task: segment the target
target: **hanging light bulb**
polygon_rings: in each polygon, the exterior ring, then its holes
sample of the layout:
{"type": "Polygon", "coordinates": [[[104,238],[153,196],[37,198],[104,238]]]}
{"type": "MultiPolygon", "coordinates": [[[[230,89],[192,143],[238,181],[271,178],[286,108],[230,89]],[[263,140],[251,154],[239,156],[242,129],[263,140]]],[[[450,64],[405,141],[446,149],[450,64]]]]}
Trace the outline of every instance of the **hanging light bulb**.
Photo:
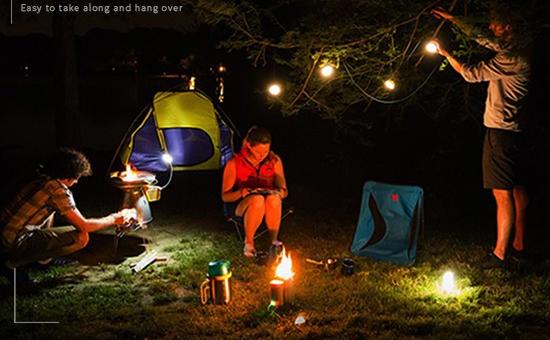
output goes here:
{"type": "Polygon", "coordinates": [[[437,42],[433,41],[430,41],[425,45],[425,49],[427,52],[432,54],[437,52],[438,50],[438,46],[437,42]]]}
{"type": "Polygon", "coordinates": [[[384,86],[389,90],[390,90],[390,91],[395,89],[396,85],[394,81],[391,79],[389,79],[384,82],[384,86]]]}
{"type": "Polygon", "coordinates": [[[333,75],[334,71],[334,67],[332,65],[328,64],[327,64],[323,66],[322,66],[320,71],[322,76],[326,78],[327,78],[333,75]]]}
{"type": "Polygon", "coordinates": [[[221,73],[225,73],[226,71],[226,67],[223,65],[219,65],[218,68],[218,72],[221,73]]]}
{"type": "Polygon", "coordinates": [[[173,162],[173,158],[168,152],[162,154],[162,160],[167,164],[171,164],[173,162]]]}
{"type": "Polygon", "coordinates": [[[274,96],[278,96],[282,91],[282,89],[280,85],[275,83],[268,87],[268,91],[270,95],[274,96]]]}

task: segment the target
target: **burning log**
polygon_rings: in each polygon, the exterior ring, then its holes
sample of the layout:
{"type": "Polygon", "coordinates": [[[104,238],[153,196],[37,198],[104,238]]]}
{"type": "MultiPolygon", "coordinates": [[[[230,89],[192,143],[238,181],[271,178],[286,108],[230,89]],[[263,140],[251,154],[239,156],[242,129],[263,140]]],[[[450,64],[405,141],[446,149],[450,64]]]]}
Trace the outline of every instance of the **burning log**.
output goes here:
{"type": "Polygon", "coordinates": [[[293,279],[295,274],[292,269],[292,260],[290,254],[286,255],[286,252],[284,246],[280,257],[280,261],[276,268],[274,279],[270,281],[270,287],[271,305],[278,307],[290,303],[294,300],[294,281],[293,279]]]}

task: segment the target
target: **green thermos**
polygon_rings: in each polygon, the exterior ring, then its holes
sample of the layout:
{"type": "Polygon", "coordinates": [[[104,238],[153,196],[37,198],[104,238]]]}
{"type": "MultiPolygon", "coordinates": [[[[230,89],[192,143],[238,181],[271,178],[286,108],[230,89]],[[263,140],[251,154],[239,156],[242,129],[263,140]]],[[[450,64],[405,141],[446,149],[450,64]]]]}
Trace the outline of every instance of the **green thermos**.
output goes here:
{"type": "Polygon", "coordinates": [[[210,298],[213,304],[228,304],[231,299],[231,278],[232,274],[230,270],[230,260],[216,260],[209,262],[208,267],[207,279],[201,284],[200,289],[201,303],[206,304],[210,298]]]}

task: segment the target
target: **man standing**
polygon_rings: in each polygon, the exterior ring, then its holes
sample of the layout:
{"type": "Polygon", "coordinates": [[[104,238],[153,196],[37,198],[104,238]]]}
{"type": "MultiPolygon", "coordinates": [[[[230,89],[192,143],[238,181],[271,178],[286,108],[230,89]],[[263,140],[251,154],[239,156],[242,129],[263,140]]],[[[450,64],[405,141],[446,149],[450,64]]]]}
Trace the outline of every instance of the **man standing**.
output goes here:
{"type": "Polygon", "coordinates": [[[61,148],[55,152],[46,164],[38,178],[26,184],[7,206],[0,211],[0,254],[2,261],[1,266],[11,268],[23,266],[34,262],[71,254],[83,248],[87,245],[89,238],[88,234],[111,226],[121,226],[133,222],[136,217],[136,209],[125,209],[102,218],[87,218],[82,215],[75,205],[72,193],[69,188],[76,184],[82,176],[88,176],[92,173],[89,161],[83,154],[73,149],[61,148]],[[53,228],[54,216],[58,212],[63,218],[74,227],[53,228]]]}
{"type": "Polygon", "coordinates": [[[476,34],[474,30],[456,17],[442,10],[431,11],[436,17],[450,21],[466,33],[474,36],[479,44],[497,53],[492,59],[469,65],[460,62],[440,45],[437,52],[448,60],[453,69],[469,82],[489,82],[483,120],[486,130],[484,141],[482,163],[484,188],[492,190],[497,206],[497,238],[495,248],[481,260],[480,266],[485,269],[506,267],[508,254],[517,259],[522,257],[524,249],[524,233],[526,222],[526,209],[529,202],[525,186],[526,176],[525,169],[527,142],[526,130],[527,126],[527,113],[525,107],[530,75],[530,66],[527,59],[521,52],[516,43],[517,21],[513,20],[515,14],[504,7],[492,9],[489,19],[489,29],[494,35],[493,39],[476,34]],[[510,249],[509,245],[512,234],[514,229],[514,236],[510,249]]]}

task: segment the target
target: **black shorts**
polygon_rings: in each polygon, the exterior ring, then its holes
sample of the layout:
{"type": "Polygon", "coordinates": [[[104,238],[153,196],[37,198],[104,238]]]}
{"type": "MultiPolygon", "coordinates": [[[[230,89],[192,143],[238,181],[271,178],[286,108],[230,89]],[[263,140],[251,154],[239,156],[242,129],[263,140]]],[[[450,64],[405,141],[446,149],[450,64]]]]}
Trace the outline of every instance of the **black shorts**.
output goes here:
{"type": "Polygon", "coordinates": [[[483,179],[483,186],[487,189],[511,189],[515,186],[522,185],[526,185],[528,164],[529,159],[528,152],[530,150],[527,133],[509,131],[505,130],[488,128],[486,132],[484,140],[482,161],[483,179]]]}

